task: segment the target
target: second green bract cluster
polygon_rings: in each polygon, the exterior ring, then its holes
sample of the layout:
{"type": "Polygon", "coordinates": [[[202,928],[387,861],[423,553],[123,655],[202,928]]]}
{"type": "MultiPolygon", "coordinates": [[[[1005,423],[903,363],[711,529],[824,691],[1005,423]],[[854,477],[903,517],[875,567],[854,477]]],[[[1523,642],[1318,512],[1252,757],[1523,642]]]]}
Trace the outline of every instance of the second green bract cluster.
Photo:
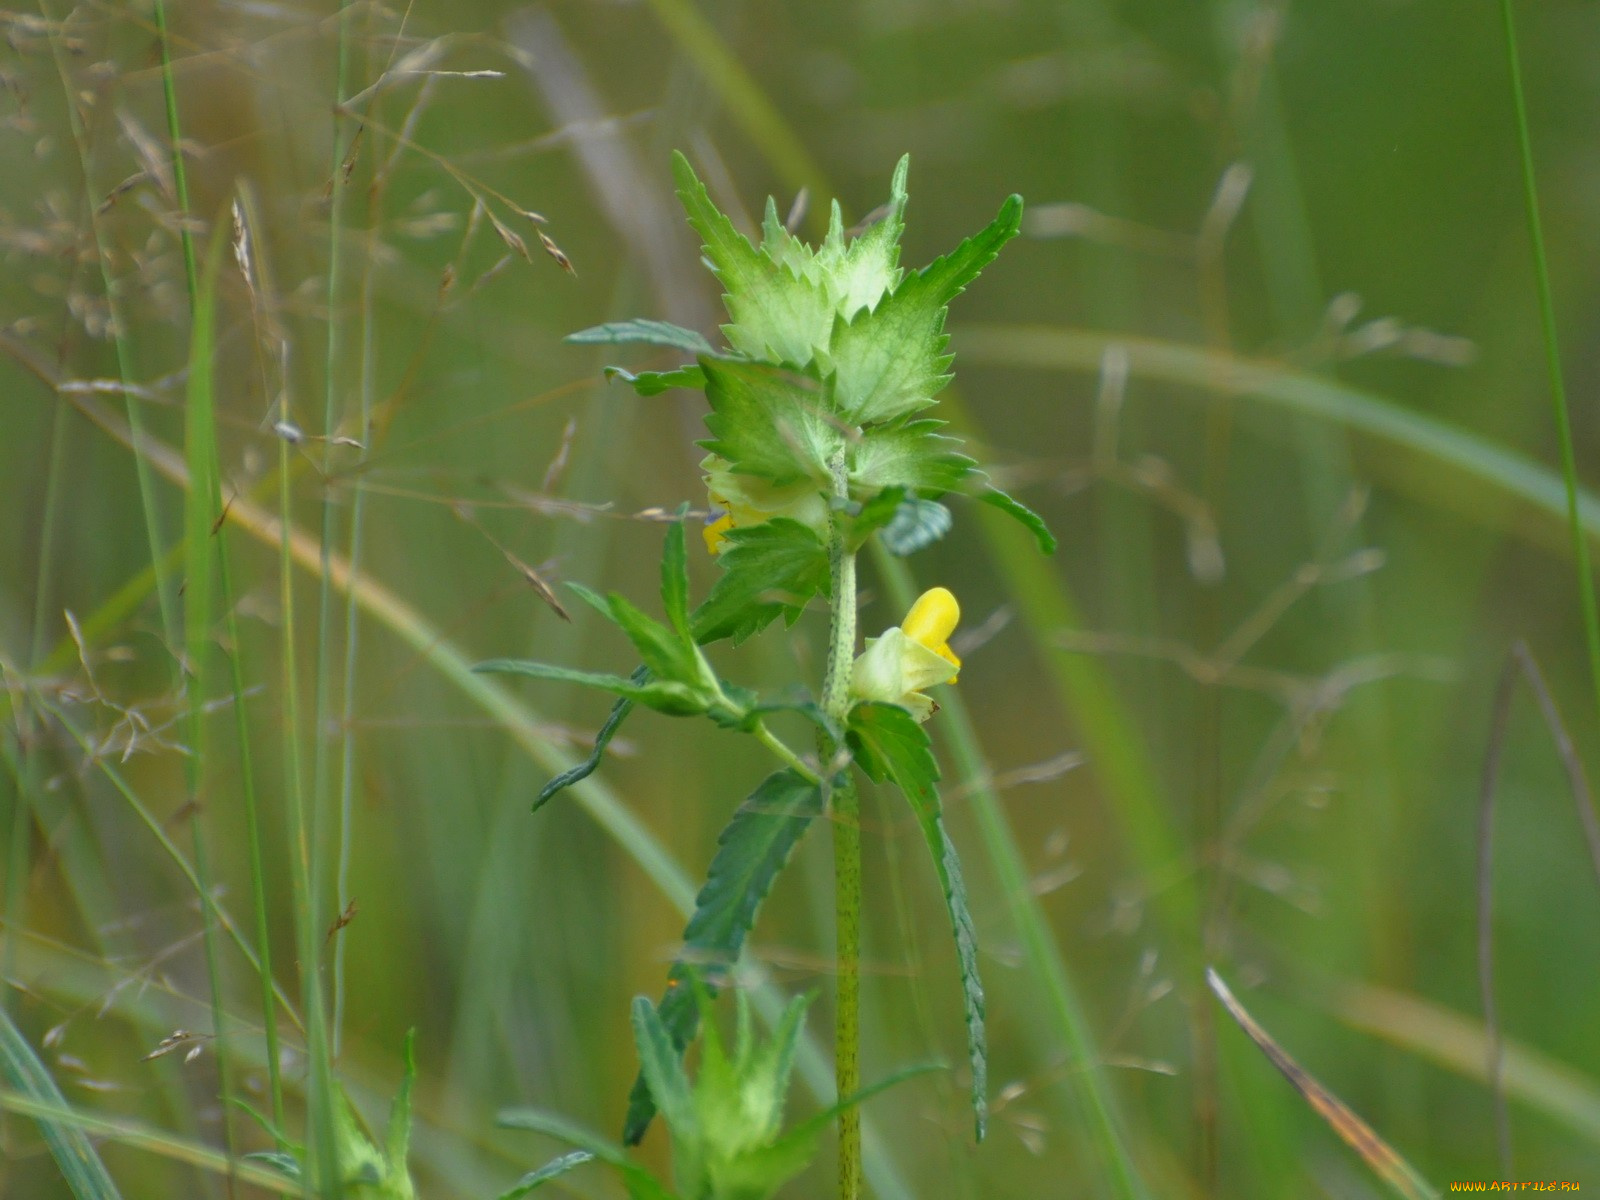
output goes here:
{"type": "Polygon", "coordinates": [[[884,527],[890,548],[907,553],[943,533],[950,523],[929,509],[946,493],[963,492],[995,504],[1025,522],[1048,551],[1055,544],[1036,515],[995,487],[926,411],[950,379],[946,307],[1018,231],[1023,201],[1013,194],[987,228],[918,271],[899,267],[909,160],[900,159],[882,217],[854,238],[847,236],[837,201],[823,243],[814,249],[787,230],[768,199],[759,246],[751,243],[715,205],[683,155],[674,155],[679,198],[704,244],[706,259],[726,289],[725,348],[717,348],[698,333],[655,320],[609,323],[572,335],[569,341],[669,345],[694,354],[694,361],[670,371],[634,373],[611,367],[643,396],[678,387],[703,389],[709,402],[704,470],[715,519],[706,527],[708,546],[719,554],[738,543],[729,535],[782,517],[824,536],[841,511],[859,520],[858,539],[884,527]]]}

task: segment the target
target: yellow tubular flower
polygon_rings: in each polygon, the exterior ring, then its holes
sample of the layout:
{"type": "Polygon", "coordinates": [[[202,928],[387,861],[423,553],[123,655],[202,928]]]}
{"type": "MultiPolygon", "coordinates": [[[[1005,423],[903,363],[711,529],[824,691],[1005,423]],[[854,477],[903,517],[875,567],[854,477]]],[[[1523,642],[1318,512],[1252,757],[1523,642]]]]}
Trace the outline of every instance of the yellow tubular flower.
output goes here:
{"type": "MultiPolygon", "coordinates": [[[[939,654],[959,670],[961,660],[949,649],[948,640],[960,622],[960,607],[954,595],[945,587],[936,587],[927,591],[913,604],[901,626],[906,636],[939,654]]],[[[954,684],[957,678],[953,676],[947,681],[954,684]]]]}
{"type": "Polygon", "coordinates": [[[920,721],[928,719],[935,706],[924,690],[928,687],[957,680],[960,662],[947,644],[959,621],[959,605],[950,590],[940,587],[925,592],[911,608],[901,626],[889,629],[879,638],[869,639],[865,651],[855,660],[851,690],[856,699],[897,704],[907,709],[920,721]]]}
{"type": "Polygon", "coordinates": [[[827,533],[829,518],[828,502],[813,481],[801,480],[785,485],[774,485],[758,478],[734,473],[726,461],[710,454],[702,462],[709,498],[714,508],[724,511],[704,528],[703,533],[709,552],[715,555],[726,547],[726,534],[732,529],[756,525],[777,517],[794,519],[822,533],[827,533]]]}

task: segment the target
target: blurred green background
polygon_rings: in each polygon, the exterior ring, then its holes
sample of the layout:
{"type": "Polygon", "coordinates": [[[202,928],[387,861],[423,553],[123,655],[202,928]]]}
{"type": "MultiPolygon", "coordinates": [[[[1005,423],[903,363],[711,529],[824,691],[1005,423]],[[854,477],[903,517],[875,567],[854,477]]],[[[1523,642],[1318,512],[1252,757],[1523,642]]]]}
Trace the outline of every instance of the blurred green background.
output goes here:
{"type": "MultiPolygon", "coordinates": [[[[1586,762],[1599,734],[1564,523],[1499,10],[1432,0],[1114,3],[953,0],[737,4],[564,2],[536,8],[486,2],[349,9],[346,117],[337,117],[338,20],[299,3],[176,5],[171,32],[198,247],[246,196],[256,287],[223,258],[215,375],[238,643],[220,618],[209,634],[242,662],[276,978],[299,1003],[295,913],[312,913],[329,991],[341,977],[337,1070],[374,1121],[398,1082],[404,1032],[418,1029],[417,1181],[427,1197],[492,1197],[554,1148],[492,1127],[496,1108],[536,1104],[614,1133],[635,1068],[627,1001],[658,990],[719,828],[769,765],[759,748],[700,724],[639,715],[589,792],[527,811],[552,767],[581,755],[606,703],[554,684],[484,692],[462,665],[512,655],[626,673],[628,647],[582,611],[558,620],[520,571],[620,590],[651,609],[663,511],[703,503],[698,395],[638,400],[599,372],[673,360],[562,345],[575,328],[642,314],[715,332],[719,296],[670,193],[668,151],[683,148],[736,220],[809,191],[808,233],[836,195],[850,224],[882,202],[898,155],[912,154],[905,264],[917,267],[984,223],[1011,191],[1029,202],[1024,235],[954,305],[950,418],[1062,540],[1053,560],[967,504],[945,541],[909,560],[918,582],[952,587],[966,610],[960,695],[987,768],[953,758],[959,712],[935,719],[952,831],[967,864],[990,1004],[994,1127],[974,1147],[960,1072],[922,1078],[869,1105],[877,1195],[980,1198],[1114,1195],[1080,1110],[1084,1079],[1098,1075],[1152,1196],[1348,1197],[1386,1193],[1214,1003],[1200,972],[1213,964],[1270,1033],[1432,1179],[1571,1179],[1600,1188],[1600,896],[1559,756],[1525,689],[1506,724],[1494,840],[1493,929],[1513,1164],[1501,1165],[1478,979],[1478,799],[1497,679],[1517,638],[1528,643],[1586,762]],[[298,702],[285,692],[277,512],[280,422],[297,428],[290,507],[306,552],[292,579],[298,702]],[[321,871],[315,909],[292,891],[283,745],[298,737],[321,871]],[[355,622],[341,575],[323,604],[315,538],[343,562],[359,532],[355,622]],[[1075,1055],[1050,980],[1065,978],[1097,1045],[1075,1055]]],[[[110,326],[117,325],[145,427],[160,546],[181,549],[184,402],[190,320],[170,182],[158,42],[148,5],[55,3],[5,22],[0,62],[0,664],[9,696],[3,735],[4,1004],[76,1107],[156,1131],[150,1145],[102,1144],[125,1196],[223,1196],[226,1184],[175,1154],[181,1141],[260,1150],[268,1139],[219,1093],[215,1047],[143,1060],[167,1034],[212,1030],[197,892],[129,799],[190,858],[196,820],[219,903],[255,941],[232,688],[217,669],[193,804],[175,659],[147,573],[152,561],[110,326]]],[[[1600,285],[1600,8],[1572,1],[1525,6],[1523,56],[1580,467],[1593,479],[1600,285]]],[[[962,1061],[958,987],[936,880],[904,811],[867,797],[865,1078],[932,1056],[962,1061]]],[[[750,957],[782,991],[821,989],[810,1032],[824,1052],[831,1027],[831,858],[816,829],[760,914],[750,957]]],[[[260,987],[242,955],[220,949],[236,1096],[264,1106],[260,987]]],[[[740,683],[817,686],[822,619],[713,656],[740,683]]],[[[32,1199],[68,1195],[32,1121],[4,1118],[0,1193],[32,1199]]],[[[901,614],[869,569],[862,622],[874,634],[901,614]]],[[[285,1083],[297,1096],[305,1059],[285,1017],[285,1083]]],[[[594,1170],[562,1181],[577,1196],[621,1194],[594,1170]]],[[[786,1194],[828,1194],[826,1160],[786,1194]]]]}

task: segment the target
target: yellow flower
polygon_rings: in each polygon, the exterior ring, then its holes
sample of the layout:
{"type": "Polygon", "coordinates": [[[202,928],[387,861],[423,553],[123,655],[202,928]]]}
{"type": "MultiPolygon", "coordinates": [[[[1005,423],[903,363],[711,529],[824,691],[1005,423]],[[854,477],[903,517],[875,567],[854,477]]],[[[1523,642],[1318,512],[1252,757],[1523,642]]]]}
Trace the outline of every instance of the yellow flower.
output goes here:
{"type": "Polygon", "coordinates": [[[829,515],[827,500],[810,479],[778,487],[756,477],[732,472],[727,461],[715,455],[708,455],[701,463],[711,503],[724,512],[705,527],[703,533],[709,553],[716,554],[722,551],[729,529],[759,524],[777,517],[792,518],[822,533],[827,532],[829,515]]]}
{"type": "Polygon", "coordinates": [[[868,642],[865,650],[856,660],[850,688],[856,699],[892,703],[907,708],[920,721],[928,719],[934,709],[933,702],[923,689],[939,684],[956,682],[961,663],[947,644],[960,619],[959,603],[948,589],[937,587],[925,592],[912,606],[901,625],[868,642]]]}

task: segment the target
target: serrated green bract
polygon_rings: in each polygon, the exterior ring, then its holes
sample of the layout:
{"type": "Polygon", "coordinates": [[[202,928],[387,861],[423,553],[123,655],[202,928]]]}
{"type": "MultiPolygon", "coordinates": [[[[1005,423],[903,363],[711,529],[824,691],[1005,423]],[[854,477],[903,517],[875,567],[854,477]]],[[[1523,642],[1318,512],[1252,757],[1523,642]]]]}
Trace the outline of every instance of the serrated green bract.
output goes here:
{"type": "Polygon", "coordinates": [[[828,593],[829,569],[826,545],[817,531],[793,519],[777,518],[746,528],[735,528],[725,535],[727,544],[719,560],[724,572],[694,615],[692,626],[696,639],[701,645],[727,638],[738,644],[782,615],[791,623],[811,598],[828,593]]]}
{"type": "Polygon", "coordinates": [[[858,441],[849,448],[849,473],[854,494],[870,495],[882,488],[896,486],[912,491],[946,492],[960,489],[966,481],[977,473],[974,460],[958,451],[959,441],[938,432],[946,422],[930,419],[917,419],[900,424],[858,441]]]}
{"type": "Polygon", "coordinates": [[[392,1104],[382,1146],[377,1145],[364,1128],[360,1115],[342,1088],[336,1085],[333,1123],[344,1194],[355,1200],[415,1200],[416,1193],[407,1165],[412,1118],[411,1097],[416,1075],[414,1030],[407,1034],[404,1051],[405,1070],[400,1088],[392,1104]]]}
{"type": "Polygon", "coordinates": [[[829,463],[845,444],[844,428],[828,408],[821,383],[797,372],[767,364],[706,358],[702,361],[710,410],[705,423],[713,436],[701,445],[729,463],[734,471],[782,485],[801,479],[811,479],[821,491],[827,491],[831,478],[829,463]]]}
{"type": "MultiPolygon", "coordinates": [[[[698,969],[708,989],[715,989],[715,981],[706,974],[707,968],[728,968],[736,961],[758,909],[796,845],[823,808],[822,788],[788,768],[767,777],[740,807],[719,837],[718,847],[683,937],[683,955],[670,971],[668,985],[657,1012],[679,1055],[693,1038],[700,1016],[690,975],[698,969]]],[[[624,1142],[634,1145],[642,1137],[656,1108],[649,1082],[642,1077],[633,1088],[624,1129],[624,1142]]]]}
{"type": "Polygon", "coordinates": [[[682,154],[674,153],[673,168],[680,198],[690,223],[702,237],[704,253],[727,291],[724,300],[732,321],[722,329],[732,347],[750,358],[771,363],[804,367],[813,360],[819,346],[824,346],[836,312],[825,289],[790,262],[779,262],[751,244],[713,204],[705,188],[682,154]]]}
{"type": "Polygon", "coordinates": [[[955,943],[963,990],[976,1136],[981,1141],[985,1133],[987,1117],[987,1062],[984,995],[978,968],[976,933],[967,903],[963,878],[956,850],[945,829],[936,784],[941,776],[926,731],[905,708],[890,704],[863,701],[850,712],[848,741],[857,762],[874,782],[891,781],[908,799],[929,846],[945,897],[955,943]]]}
{"type": "Polygon", "coordinates": [[[1022,201],[1015,195],[1006,201],[995,221],[981,233],[963,242],[954,252],[911,274],[874,309],[860,312],[851,319],[841,315],[832,333],[828,353],[834,402],[841,418],[855,424],[868,425],[891,420],[928,406],[949,381],[948,369],[953,357],[944,352],[948,339],[943,330],[948,303],[971,282],[1020,228],[1022,201]]]}

